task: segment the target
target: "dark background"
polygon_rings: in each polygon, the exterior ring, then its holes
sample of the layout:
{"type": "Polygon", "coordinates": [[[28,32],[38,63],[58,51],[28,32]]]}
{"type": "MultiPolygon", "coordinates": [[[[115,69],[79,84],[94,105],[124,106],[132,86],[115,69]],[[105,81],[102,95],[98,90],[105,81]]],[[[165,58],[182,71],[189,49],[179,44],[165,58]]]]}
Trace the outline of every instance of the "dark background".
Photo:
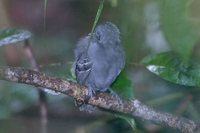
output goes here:
{"type": "MultiPolygon", "coordinates": [[[[165,31],[163,28],[165,21],[162,14],[166,15],[168,11],[163,11],[164,0],[160,2],[156,0],[106,0],[102,14],[100,18],[100,22],[107,21],[111,21],[120,28],[122,44],[126,53],[126,66],[125,70],[134,87],[132,92],[136,98],[160,110],[169,112],[198,121],[200,120],[200,106],[199,93],[190,93],[191,88],[174,84],[164,80],[148,71],[145,67],[139,65],[139,63],[145,56],[169,50],[173,50],[167,39],[165,31]]],[[[66,78],[70,75],[70,68],[73,61],[73,50],[77,41],[82,37],[86,35],[91,31],[98,7],[100,2],[97,0],[48,0],[46,20],[46,30],[44,30],[44,0],[0,0],[0,28],[9,27],[24,28],[30,30],[33,34],[31,41],[36,59],[38,64],[42,66],[40,70],[50,75],[66,78]]],[[[47,131],[50,133],[58,132],[83,133],[93,132],[124,133],[134,132],[128,123],[107,113],[97,112],[90,114],[81,112],[75,107],[73,99],[61,94],[56,96],[48,94],[48,103],[49,119],[47,127],[47,131]]],[[[2,81],[0,81],[0,132],[5,133],[11,133],[15,132],[26,133],[26,132],[35,133],[41,132],[41,127],[39,115],[37,90],[33,86],[23,85],[2,81]]],[[[8,45],[0,48],[0,66],[16,66],[30,68],[29,64],[23,52],[22,45],[8,45]]],[[[183,5],[177,5],[171,1],[176,6],[186,6],[183,4],[188,4],[187,10],[190,12],[190,17],[186,17],[194,22],[192,24],[198,31],[199,27],[199,8],[200,2],[195,0],[191,3],[182,1],[183,5]]],[[[136,119],[136,132],[176,132],[168,129],[164,129],[145,121],[136,119]]],[[[194,49],[191,53],[198,58],[199,56],[198,51],[199,47],[197,38],[194,49]]],[[[169,17],[169,19],[179,19],[179,15],[177,10],[177,17],[169,17]]],[[[198,36],[200,32],[194,32],[198,36]]],[[[174,33],[174,38],[176,38],[176,33],[174,33]]],[[[183,30],[182,32],[188,33],[183,30]]]]}

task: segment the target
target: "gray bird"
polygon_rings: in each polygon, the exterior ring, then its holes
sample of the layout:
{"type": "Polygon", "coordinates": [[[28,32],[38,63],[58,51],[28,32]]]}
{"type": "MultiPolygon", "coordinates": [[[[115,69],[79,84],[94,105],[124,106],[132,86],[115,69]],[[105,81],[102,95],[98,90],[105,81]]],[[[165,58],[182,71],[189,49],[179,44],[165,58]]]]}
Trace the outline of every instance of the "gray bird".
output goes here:
{"type": "Polygon", "coordinates": [[[75,49],[75,61],[73,65],[73,67],[76,77],[77,82],[87,87],[88,89],[88,96],[90,97],[98,91],[100,92],[104,92],[108,90],[113,94],[117,94],[113,92],[110,88],[111,85],[116,78],[124,67],[125,63],[125,59],[124,52],[121,46],[120,37],[120,33],[118,29],[115,25],[110,22],[106,22],[102,24],[97,26],[94,32],[83,38],[79,41],[75,49]]]}

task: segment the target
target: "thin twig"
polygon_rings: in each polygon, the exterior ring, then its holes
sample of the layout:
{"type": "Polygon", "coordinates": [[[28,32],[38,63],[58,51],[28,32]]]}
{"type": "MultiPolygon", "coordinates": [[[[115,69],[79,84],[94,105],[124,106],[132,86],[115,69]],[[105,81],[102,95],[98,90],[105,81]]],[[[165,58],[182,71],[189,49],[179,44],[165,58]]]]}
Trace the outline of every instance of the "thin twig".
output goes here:
{"type": "Polygon", "coordinates": [[[184,98],[176,110],[174,114],[177,114],[175,115],[179,116],[183,113],[184,113],[192,99],[193,98],[192,95],[188,95],[185,97],[184,98]]]}
{"type": "MultiPolygon", "coordinates": [[[[47,108],[47,98],[45,93],[44,90],[38,89],[39,100],[40,114],[41,119],[42,133],[46,133],[46,128],[48,119],[47,116],[48,113],[47,108]]],[[[33,54],[32,46],[31,45],[28,39],[26,40],[25,41],[24,48],[24,52],[26,55],[30,63],[32,69],[36,71],[39,71],[39,67],[33,54]]]]}
{"type": "MultiPolygon", "coordinates": [[[[122,102],[118,102],[115,97],[112,96],[107,93],[98,93],[98,94],[88,100],[88,104],[110,111],[117,113],[118,113],[132,117],[137,117],[144,120],[148,120],[160,125],[166,126],[181,131],[179,132],[188,133],[200,132],[200,124],[186,118],[180,117],[175,116],[169,113],[157,111],[136,99],[130,100],[122,100],[122,102]]],[[[84,101],[88,90],[87,88],[71,81],[66,80],[59,78],[47,76],[43,73],[31,70],[20,68],[8,67],[4,68],[0,67],[0,79],[15,82],[27,84],[36,86],[41,87],[49,88],[51,90],[57,91],[72,97],[77,100],[80,101],[84,101]]]]}

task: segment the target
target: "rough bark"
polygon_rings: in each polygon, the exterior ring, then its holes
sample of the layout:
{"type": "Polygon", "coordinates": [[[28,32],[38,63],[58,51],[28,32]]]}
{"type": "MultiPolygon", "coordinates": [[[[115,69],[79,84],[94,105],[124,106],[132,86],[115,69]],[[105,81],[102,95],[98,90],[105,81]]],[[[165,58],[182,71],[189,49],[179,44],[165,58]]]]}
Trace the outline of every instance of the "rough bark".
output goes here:
{"type": "MultiPolygon", "coordinates": [[[[160,125],[165,126],[176,129],[177,130],[184,133],[191,133],[200,132],[200,124],[186,118],[180,117],[175,116],[169,113],[161,112],[154,109],[144,104],[138,100],[137,99],[129,100],[122,100],[122,103],[117,100],[112,96],[106,93],[98,93],[98,94],[88,100],[88,104],[113,112],[122,114],[127,115],[131,117],[136,117],[144,120],[148,120],[160,125]]],[[[39,72],[32,70],[20,68],[8,67],[0,67],[0,79],[15,82],[26,84],[33,85],[37,87],[41,87],[48,88],[57,92],[60,92],[67,95],[72,97],[78,101],[84,101],[86,97],[87,92],[87,88],[76,83],[71,81],[60,79],[62,78],[51,77],[39,72]]]]}

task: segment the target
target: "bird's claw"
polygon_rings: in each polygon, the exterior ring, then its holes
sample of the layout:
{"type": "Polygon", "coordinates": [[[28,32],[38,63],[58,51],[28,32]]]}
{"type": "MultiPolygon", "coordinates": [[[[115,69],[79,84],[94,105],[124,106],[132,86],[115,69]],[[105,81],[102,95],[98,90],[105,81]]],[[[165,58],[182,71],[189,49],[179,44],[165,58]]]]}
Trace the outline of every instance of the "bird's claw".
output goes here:
{"type": "Polygon", "coordinates": [[[117,100],[118,104],[122,104],[122,103],[121,99],[117,93],[110,89],[109,89],[111,96],[115,98],[117,100]]]}
{"type": "Polygon", "coordinates": [[[87,101],[97,93],[93,90],[93,89],[89,87],[86,92],[86,102],[89,102],[87,101]]]}

